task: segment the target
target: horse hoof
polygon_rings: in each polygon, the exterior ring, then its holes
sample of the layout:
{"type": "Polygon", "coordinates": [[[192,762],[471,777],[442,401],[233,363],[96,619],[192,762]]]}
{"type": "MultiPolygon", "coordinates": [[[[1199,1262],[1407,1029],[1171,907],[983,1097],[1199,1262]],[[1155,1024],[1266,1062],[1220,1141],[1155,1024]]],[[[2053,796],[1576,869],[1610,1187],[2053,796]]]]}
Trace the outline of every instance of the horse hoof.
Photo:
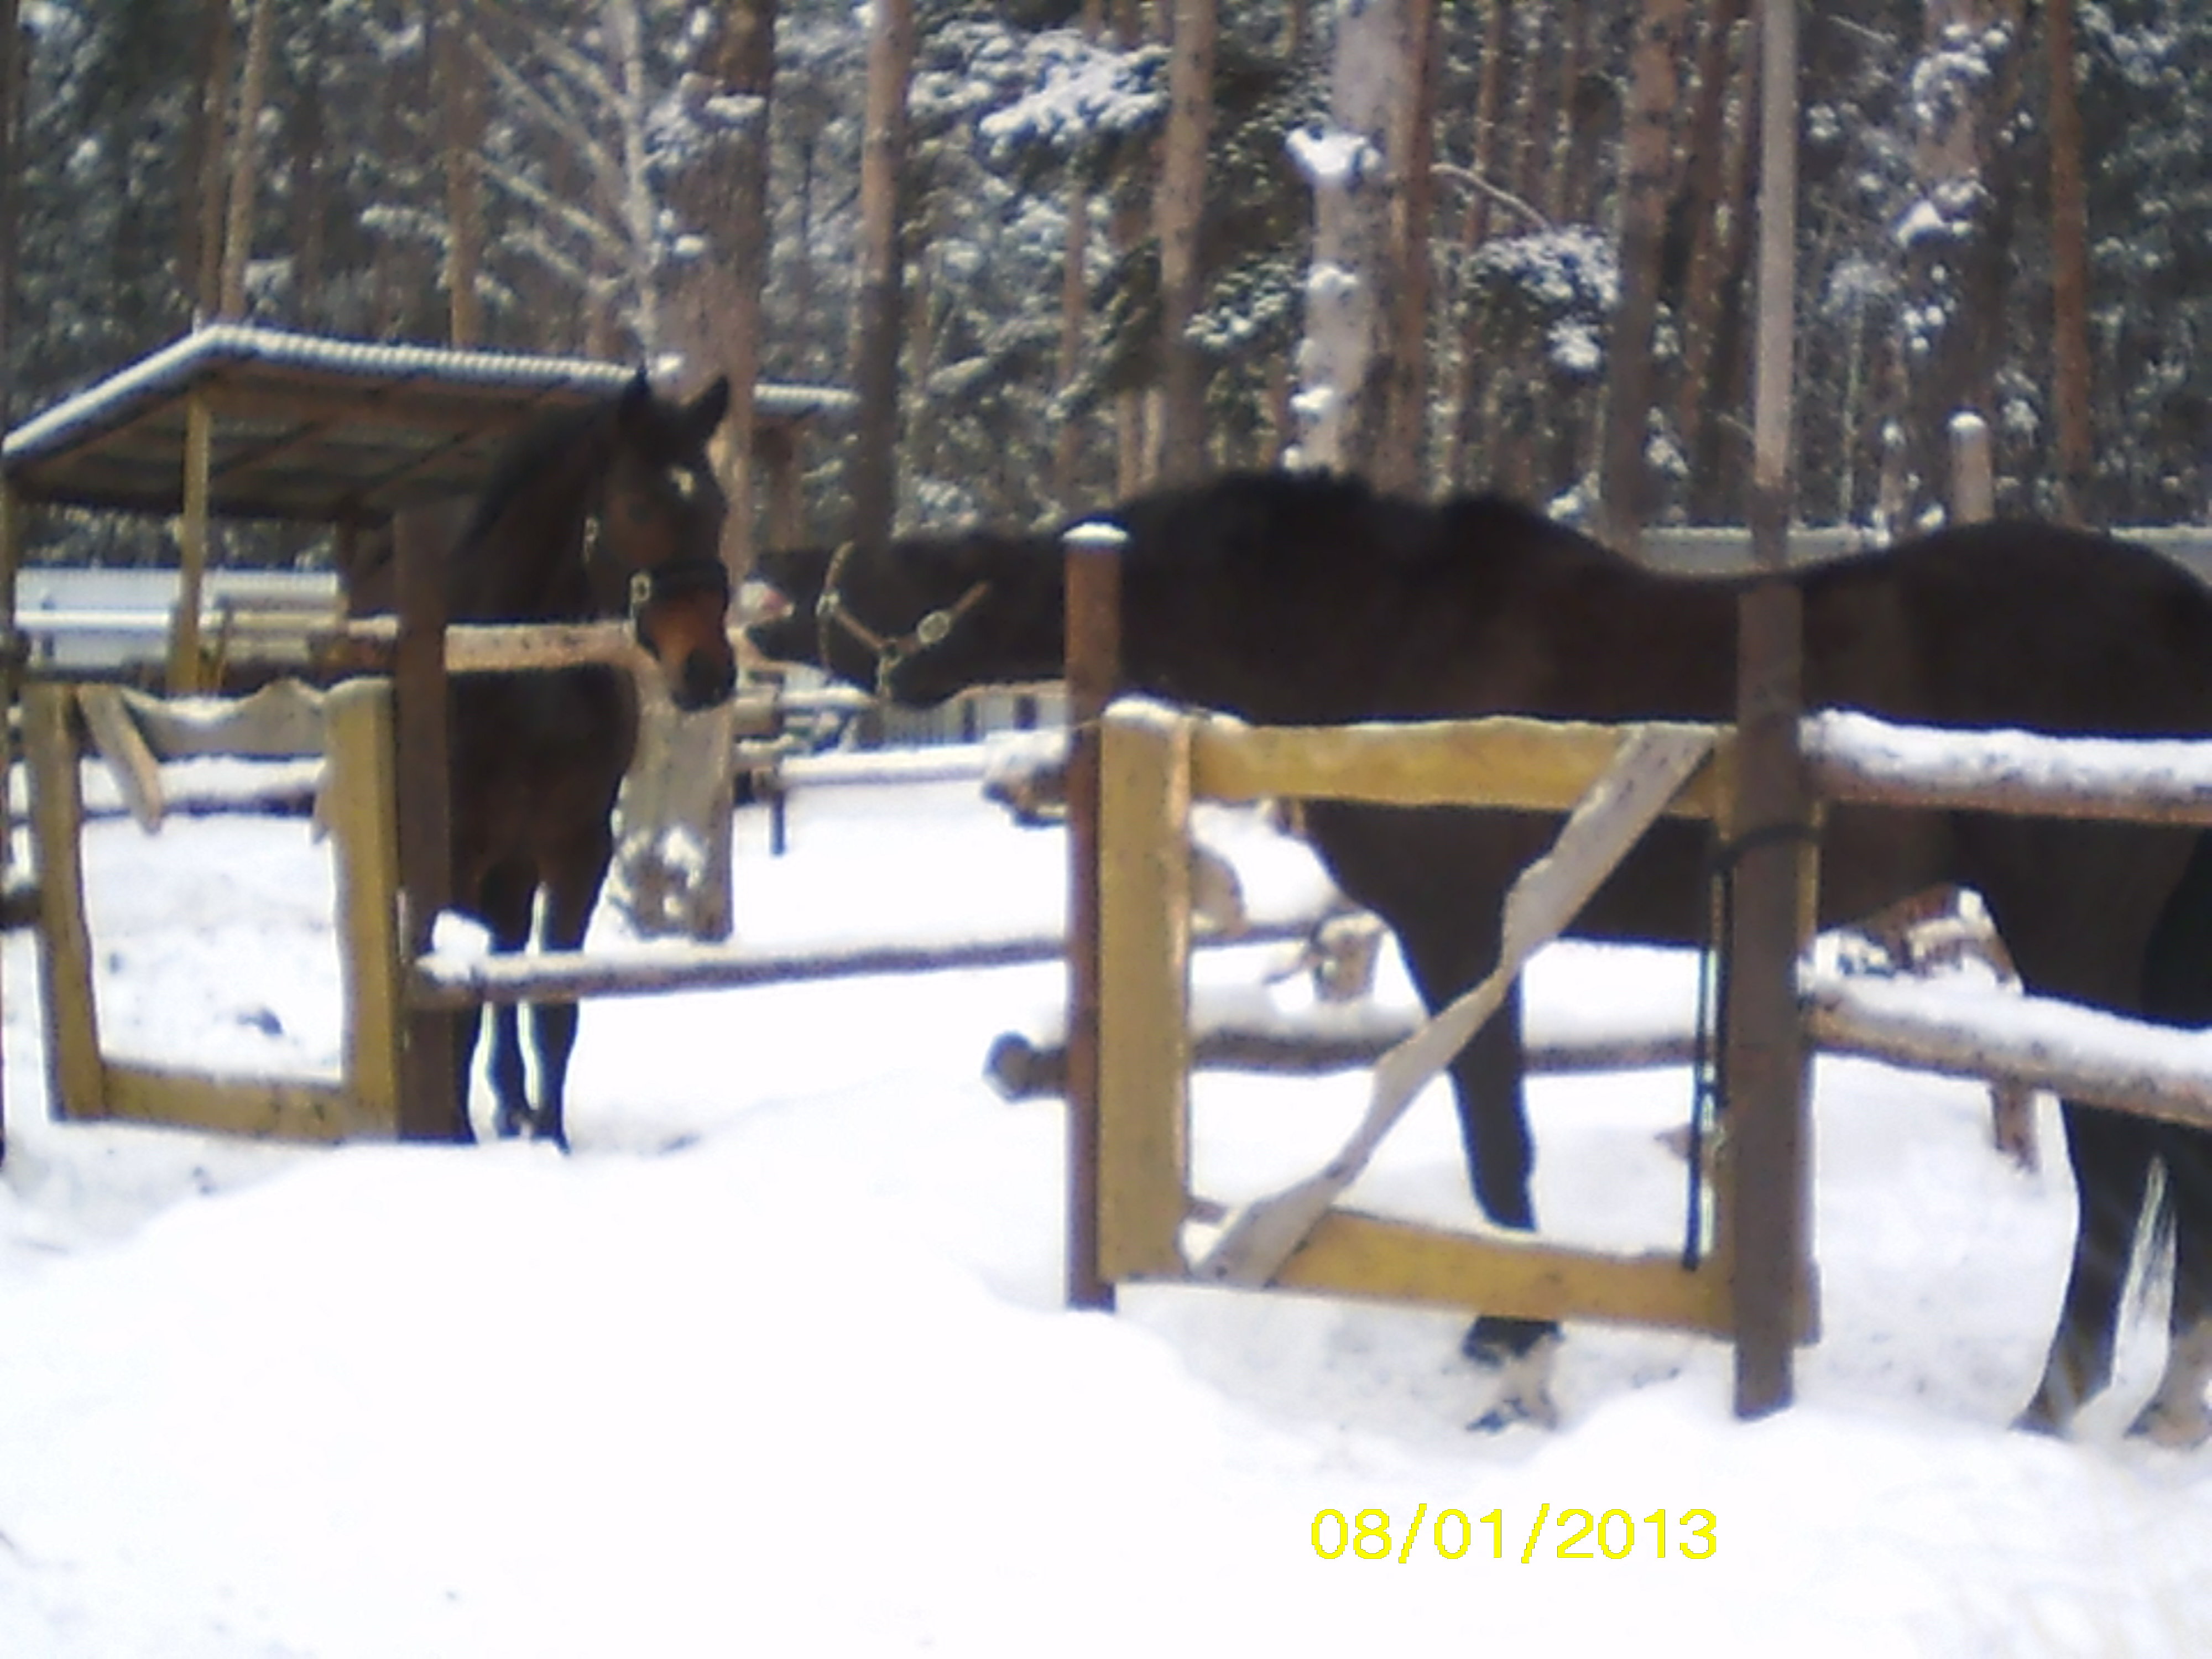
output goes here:
{"type": "Polygon", "coordinates": [[[1487,1409],[1468,1424],[1468,1431],[1487,1435],[1499,1433],[1516,1426],[1524,1425],[1543,1430],[1557,1430],[1560,1420],[1559,1410],[1546,1386],[1529,1389],[1510,1390],[1500,1395],[1487,1409]]]}
{"type": "Polygon", "coordinates": [[[2066,1438],[2067,1427],[2045,1403],[2039,1400],[2032,1402],[2017,1415],[2011,1426],[2016,1431],[2059,1439],[2066,1438]]]}
{"type": "Polygon", "coordinates": [[[1546,1429],[1556,1429],[1560,1417],[1551,1388],[1561,1340],[1555,1331],[1548,1331],[1523,1351],[1504,1360],[1498,1367],[1498,1386],[1489,1407],[1468,1425],[1472,1431],[1493,1434],[1520,1423],[1546,1429]]]}
{"type": "Polygon", "coordinates": [[[571,1149],[562,1125],[549,1124],[540,1121],[533,1121],[532,1127],[532,1138],[536,1140],[550,1141],[566,1155],[571,1149]]]}
{"type": "Polygon", "coordinates": [[[1548,1322],[1485,1315],[1477,1318],[1464,1334],[1460,1346],[1462,1357],[1484,1370],[1500,1370],[1514,1364],[1535,1350],[1546,1339],[1556,1336],[1558,1327],[1548,1322]]]}
{"type": "Polygon", "coordinates": [[[2172,1450],[2191,1450],[2212,1440],[2212,1411],[2201,1401],[2178,1405],[2154,1399],[2134,1420],[2128,1431],[2130,1437],[2148,1439],[2154,1444],[2172,1450]]]}

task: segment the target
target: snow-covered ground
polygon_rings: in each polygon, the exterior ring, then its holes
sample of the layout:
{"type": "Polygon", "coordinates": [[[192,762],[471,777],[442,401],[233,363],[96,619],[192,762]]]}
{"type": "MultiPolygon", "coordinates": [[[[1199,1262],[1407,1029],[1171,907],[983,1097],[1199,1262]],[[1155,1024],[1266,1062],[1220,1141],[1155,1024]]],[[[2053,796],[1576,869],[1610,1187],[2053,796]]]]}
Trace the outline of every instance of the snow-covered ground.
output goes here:
{"type": "MultiPolygon", "coordinates": [[[[1800,1405],[1753,1425],[1731,1419],[1727,1350],[1686,1337],[1577,1327],[1565,1352],[1562,1431],[1469,1434],[1484,1384],[1457,1359],[1455,1316],[1251,1293],[1133,1289],[1115,1317],[1061,1310],[1060,1115],[1056,1102],[1002,1103],[979,1073],[989,1040],[1051,1006],[1059,972],[1042,967],[592,1003],[572,1073],[573,1158],[538,1146],[283,1148],[119,1127],[47,1125],[30,944],[5,946],[9,1158],[0,1188],[0,1653],[13,1656],[1184,1654],[1530,1651],[1576,1655],[2189,1655],[2212,1652],[2212,1452],[2176,1455],[2119,1437],[2158,1366],[2161,1292],[2142,1297],[2124,1341],[2121,1385],[2064,1444],[2008,1431],[2041,1363],[2069,1243],[2070,1185],[2047,1105],[2043,1174],[2022,1175],[1989,1150],[1985,1094],[1857,1062],[1823,1062],[1815,1113],[1825,1337],[1800,1363],[1800,1405]],[[1384,1559],[1316,1554],[1317,1514],[1389,1513],[1384,1559]],[[1562,1560],[1577,1509],[1605,1524],[1562,1560]]],[[[106,1044],[116,1055],[284,1072],[335,1068],[339,1029],[327,855],[300,821],[199,818],[144,838],[125,820],[94,823],[86,844],[106,1044]]],[[[744,937],[763,945],[1049,926],[1062,890],[1060,837],[1014,829],[960,781],[799,794],[788,857],[769,860],[758,814],[740,817],[738,905],[744,937]]],[[[1680,1224],[1680,1168],[1656,1139],[1686,1108],[1683,1073],[1538,1084],[1540,1206],[1561,1237],[1664,1248],[1680,1224]]],[[[1197,1086],[1197,1186],[1231,1201],[1316,1168],[1358,1115],[1362,1082],[1205,1076],[1197,1086]]],[[[1532,1020],[1687,1005],[1684,958],[1566,946],[1536,964],[1532,1020]]],[[[1448,1099],[1431,1090],[1353,1194],[1362,1206],[1470,1224],[1448,1099]]],[[[1225,816],[1220,827],[1261,913],[1311,896],[1304,854],[1225,816]]],[[[1208,952],[1206,975],[1256,981],[1267,952],[1208,952]]]]}

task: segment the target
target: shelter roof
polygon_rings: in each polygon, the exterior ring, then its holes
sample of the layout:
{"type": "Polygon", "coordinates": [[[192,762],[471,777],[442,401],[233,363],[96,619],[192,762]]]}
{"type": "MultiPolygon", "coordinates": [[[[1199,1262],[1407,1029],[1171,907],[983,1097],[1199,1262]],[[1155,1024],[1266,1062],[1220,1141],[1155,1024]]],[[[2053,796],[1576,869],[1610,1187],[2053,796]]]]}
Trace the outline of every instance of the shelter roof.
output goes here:
{"type": "MultiPolygon", "coordinates": [[[[229,324],[204,327],[41,412],[7,434],[0,459],[9,485],[23,500],[168,514],[182,511],[187,406],[202,395],[212,415],[210,510],[215,516],[376,525],[404,508],[477,493],[507,434],[544,410],[586,404],[616,392],[635,374],[635,367],[590,359],[362,343],[229,324]]],[[[837,388],[767,384],[757,387],[756,425],[772,430],[852,408],[853,394],[837,388]]]]}

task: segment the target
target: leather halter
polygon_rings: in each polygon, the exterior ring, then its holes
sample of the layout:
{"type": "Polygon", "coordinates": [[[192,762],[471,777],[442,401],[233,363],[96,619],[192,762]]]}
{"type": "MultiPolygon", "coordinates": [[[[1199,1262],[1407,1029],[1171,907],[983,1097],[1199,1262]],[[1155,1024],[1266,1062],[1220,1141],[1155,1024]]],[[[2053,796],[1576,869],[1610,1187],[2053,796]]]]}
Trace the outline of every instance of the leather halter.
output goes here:
{"type": "MultiPolygon", "coordinates": [[[[727,568],[718,556],[672,558],[657,566],[633,568],[627,580],[627,618],[637,643],[645,646],[641,614],[649,605],[692,593],[712,592],[726,606],[732,590],[727,568]]],[[[595,510],[586,515],[584,525],[582,556],[588,568],[603,539],[600,514],[595,510]]]]}
{"type": "Polygon", "coordinates": [[[988,595],[989,580],[979,579],[950,605],[936,608],[922,615],[908,632],[893,637],[879,633],[854,616],[838,588],[844,567],[857,544],[850,540],[841,544],[832,555],[815,609],[817,629],[817,647],[823,669],[830,669],[830,626],[834,623],[876,656],[875,695],[885,696],[890,678],[903,662],[945,641],[958,622],[988,595]]]}
{"type": "Polygon", "coordinates": [[[635,569],[629,575],[628,586],[628,617],[635,631],[641,628],[641,614],[648,605],[694,593],[711,593],[726,607],[732,591],[729,572],[719,557],[678,557],[653,567],[635,569]]]}

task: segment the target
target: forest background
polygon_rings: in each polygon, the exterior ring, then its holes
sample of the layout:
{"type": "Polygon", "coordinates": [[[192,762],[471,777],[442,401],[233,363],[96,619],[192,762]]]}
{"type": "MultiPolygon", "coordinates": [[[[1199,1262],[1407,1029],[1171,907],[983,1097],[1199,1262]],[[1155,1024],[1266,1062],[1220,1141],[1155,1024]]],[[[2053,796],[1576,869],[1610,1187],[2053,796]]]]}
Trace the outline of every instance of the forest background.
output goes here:
{"type": "MultiPolygon", "coordinates": [[[[216,316],[349,337],[599,356],[858,390],[860,412],[810,444],[811,531],[823,538],[977,519],[1023,524],[1101,505],[1153,482],[1306,453],[1420,493],[1493,486],[1626,537],[1638,524],[1744,521],[1758,57],[1747,0],[0,0],[0,412],[21,417],[216,316]],[[1366,296],[1354,434],[1327,436],[1318,311],[1348,290],[1366,296]]],[[[1801,519],[1902,531],[1942,510],[1948,416],[1972,408],[1995,433],[1999,509],[2116,524],[2201,521],[2212,489],[2203,433],[2212,403],[2212,10],[2192,0],[1825,0],[1802,16],[1795,495],[1801,519]]],[[[158,529],[55,518],[32,556],[137,563],[169,556],[158,529]]],[[[234,537],[229,556],[315,560],[319,544],[234,537]]]]}

